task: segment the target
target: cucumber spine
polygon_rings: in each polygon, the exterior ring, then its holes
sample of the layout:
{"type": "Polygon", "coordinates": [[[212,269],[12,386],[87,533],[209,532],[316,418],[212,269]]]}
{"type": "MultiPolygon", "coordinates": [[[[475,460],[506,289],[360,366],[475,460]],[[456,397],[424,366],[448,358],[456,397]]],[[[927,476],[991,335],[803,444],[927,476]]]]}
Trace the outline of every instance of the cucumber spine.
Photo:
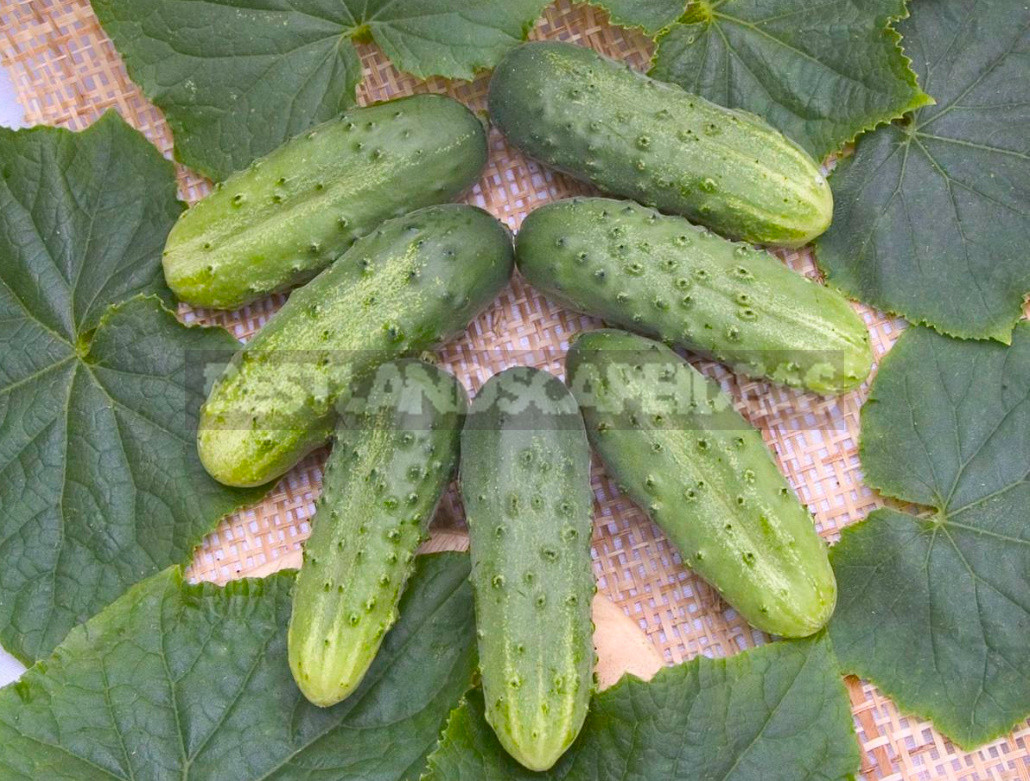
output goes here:
{"type": "Polygon", "coordinates": [[[487,719],[507,752],[532,771],[551,767],[577,736],[588,710],[595,657],[592,641],[591,600],[596,590],[591,565],[592,500],[589,445],[574,398],[556,377],[528,367],[517,367],[497,374],[486,383],[472,404],[462,438],[461,487],[468,521],[482,683],[487,705],[487,719]]]}
{"type": "Polygon", "coordinates": [[[304,455],[325,442],[331,433],[337,400],[345,399],[353,383],[382,363],[433,348],[463,331],[474,316],[493,300],[507,282],[514,264],[511,233],[488,213],[471,206],[450,204],[429,207],[386,223],[361,240],[313,281],[299,289],[235,357],[214,385],[201,411],[197,448],[203,465],[214,478],[228,485],[247,486],[264,484],[286,472],[304,455]]]}
{"type": "Polygon", "coordinates": [[[805,151],[755,115],[718,106],[675,85],[660,82],[586,48],[559,42],[532,42],[513,50],[496,68],[489,87],[490,116],[512,144],[540,162],[607,191],[704,224],[723,235],[762,244],[801,246],[825,231],[832,216],[832,194],[824,176],[805,151]]]}
{"type": "Polygon", "coordinates": [[[324,708],[345,699],[360,683],[376,655],[385,634],[397,619],[397,607],[414,565],[414,557],[458,462],[461,427],[469,403],[464,389],[452,375],[418,360],[382,364],[347,405],[357,408],[337,424],[334,448],[327,462],[310,537],[305,544],[304,561],[293,591],[293,607],[288,636],[289,661],[296,683],[309,701],[324,708]]]}
{"type": "Polygon", "coordinates": [[[825,626],[836,604],[836,584],[824,544],[817,534],[810,514],[797,498],[765,446],[760,433],[743,419],[715,383],[704,377],[670,349],[654,341],[621,331],[601,330],[580,334],[571,347],[566,361],[568,380],[583,412],[590,441],[614,479],[666,534],[681,554],[684,563],[702,575],[754,627],[784,637],[805,637],[825,626]]]}
{"type": "Polygon", "coordinates": [[[353,109],[302,134],[220,183],[213,192],[182,214],[169,234],[162,260],[167,284],[180,299],[194,306],[232,309],[311,279],[362,236],[374,230],[382,221],[427,206],[451,201],[477,180],[488,158],[485,132],[479,120],[463,104],[441,95],[420,95],[353,109]]]}
{"type": "Polygon", "coordinates": [[[823,394],[838,394],[855,388],[868,376],[873,358],[869,335],[863,321],[844,296],[788,269],[777,257],[748,245],[727,240],[676,216],[667,216],[633,202],[599,198],[573,198],[538,208],[526,218],[516,238],[517,267],[531,285],[574,309],[601,317],[606,321],[721,360],[735,371],[823,394]]]}

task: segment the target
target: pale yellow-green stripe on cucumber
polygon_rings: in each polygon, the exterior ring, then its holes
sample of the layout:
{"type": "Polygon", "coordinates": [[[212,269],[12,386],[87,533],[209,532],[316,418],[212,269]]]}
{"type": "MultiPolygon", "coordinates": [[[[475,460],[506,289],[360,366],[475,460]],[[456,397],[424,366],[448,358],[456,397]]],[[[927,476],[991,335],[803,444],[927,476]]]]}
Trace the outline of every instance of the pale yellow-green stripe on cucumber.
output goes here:
{"type": "Polygon", "coordinates": [[[461,487],[469,528],[479,654],[487,719],[505,750],[530,770],[544,770],[552,766],[577,737],[585,717],[592,690],[594,656],[590,602],[596,589],[591,566],[592,501],[589,445],[575,400],[561,382],[549,373],[519,366],[494,376],[483,387],[472,404],[462,437],[461,487]]]}
{"type": "Polygon", "coordinates": [[[869,373],[873,357],[868,330],[844,296],[788,269],[779,259],[762,250],[722,238],[679,217],[667,216],[633,202],[598,198],[574,198],[545,206],[528,215],[518,235],[516,253],[519,270],[534,287],[575,309],[604,318],[606,322],[640,332],[720,360],[738,372],[825,394],[835,394],[857,388],[869,373]]]}
{"type": "Polygon", "coordinates": [[[539,161],[611,193],[627,197],[708,226],[724,235],[763,244],[800,246],[827,230],[833,211],[831,190],[815,162],[798,146],[755,115],[718,106],[675,85],[660,82],[586,48],[559,42],[534,42],[515,49],[497,66],[490,84],[489,104],[491,117],[511,143],[539,161]]]}
{"type": "Polygon", "coordinates": [[[688,566],[701,574],[753,627],[784,637],[803,637],[818,631],[828,620],[836,603],[836,585],[825,546],[815,531],[813,520],[778,469],[760,434],[734,410],[729,398],[670,349],[654,341],[622,331],[600,330],[580,334],[570,348],[566,365],[568,380],[583,412],[590,441],[614,479],[666,534],[688,566]]]}
{"type": "Polygon", "coordinates": [[[464,388],[449,373],[412,359],[384,364],[353,394],[336,429],[334,446],[325,468],[322,488],[293,595],[293,607],[288,636],[289,662],[295,680],[308,701],[326,708],[346,698],[360,683],[376,655],[386,632],[397,619],[397,606],[414,565],[414,556],[458,462],[461,427],[468,402],[464,388]]]}
{"type": "Polygon", "coordinates": [[[261,485],[283,474],[307,453],[330,438],[336,401],[345,396],[351,384],[382,363],[429,349],[462,332],[475,315],[494,299],[509,278],[514,264],[511,233],[489,214],[475,207],[452,204],[429,207],[388,222],[358,242],[322,274],[297,291],[230,363],[214,385],[201,412],[197,443],[202,464],[215,479],[232,486],[261,485]]]}
{"type": "Polygon", "coordinates": [[[310,279],[361,237],[385,220],[425,206],[451,201],[478,179],[487,157],[486,135],[480,121],[461,103],[440,95],[418,95],[349,111],[293,139],[215,187],[215,191],[184,212],[169,234],[162,263],[168,285],[181,300],[199,307],[234,308],[310,279]]]}

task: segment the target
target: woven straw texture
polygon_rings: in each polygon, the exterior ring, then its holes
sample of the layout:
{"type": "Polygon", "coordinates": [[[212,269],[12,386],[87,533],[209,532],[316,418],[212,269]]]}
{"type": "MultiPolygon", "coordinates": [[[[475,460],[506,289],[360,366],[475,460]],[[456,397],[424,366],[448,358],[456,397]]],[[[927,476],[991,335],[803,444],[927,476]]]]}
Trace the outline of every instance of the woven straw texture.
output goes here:
{"type": "MultiPolygon", "coordinates": [[[[173,141],[161,114],[129,80],[119,58],[85,0],[0,0],[0,55],[13,80],[28,121],[82,129],[113,107],[169,155],[173,141]]],[[[623,497],[595,463],[596,520],[593,558],[600,589],[635,619],[671,664],[702,654],[720,657],[768,641],[721,602],[713,590],[683,567],[661,532],[623,497]]],[[[830,400],[735,377],[717,365],[698,361],[694,364],[720,381],[777,454],[781,467],[814,513],[820,533],[833,542],[843,526],[859,520],[883,502],[862,483],[857,447],[859,412],[866,389],[830,400]]],[[[867,779],[1030,780],[1030,723],[1022,724],[1013,734],[973,752],[962,752],[922,720],[904,716],[875,686],[850,678],[848,683],[867,779]]],[[[443,363],[474,392],[495,372],[518,363],[538,366],[560,374],[569,336],[598,322],[560,309],[516,279],[462,337],[439,352],[443,363]]],[[[225,519],[197,552],[190,572],[193,578],[218,581],[267,572],[296,562],[319,489],[324,451],[306,458],[258,505],[225,519]]],[[[492,131],[490,166],[468,198],[516,229],[526,214],[545,202],[588,191],[584,187],[527,161],[492,131]]],[[[573,41],[645,68],[651,53],[650,40],[609,24],[603,11],[561,0],[543,16],[532,37],[573,41]]],[[[373,45],[360,47],[365,79],[358,93],[361,104],[420,91],[446,92],[477,110],[485,108],[486,77],[472,83],[422,82],[397,72],[373,45]]],[[[230,314],[180,309],[184,321],[221,324],[242,339],[255,332],[282,301],[274,298],[230,314]]],[[[878,356],[888,350],[905,324],[860,306],[878,356]]],[[[180,167],[182,196],[192,202],[207,192],[208,183],[180,167]]],[[[461,524],[462,511],[452,491],[435,522],[443,529],[461,524]]],[[[808,276],[817,274],[809,252],[782,252],[785,263],[808,276]]]]}

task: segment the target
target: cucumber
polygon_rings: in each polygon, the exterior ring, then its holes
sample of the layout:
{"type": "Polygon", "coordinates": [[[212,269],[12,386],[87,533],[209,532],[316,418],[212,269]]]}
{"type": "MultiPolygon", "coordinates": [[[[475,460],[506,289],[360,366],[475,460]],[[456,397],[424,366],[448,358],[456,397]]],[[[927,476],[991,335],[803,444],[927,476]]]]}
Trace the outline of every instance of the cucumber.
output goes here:
{"type": "Polygon", "coordinates": [[[214,192],[183,213],[170,232],[162,261],[167,284],[180,299],[197,307],[234,308],[310,279],[361,237],[388,219],[418,208],[452,200],[477,180],[488,156],[485,132],[479,120],[462,104],[441,95],[420,95],[351,110],[297,137],[215,187],[214,192]]]}
{"type": "Polygon", "coordinates": [[[388,222],[356,244],[312,282],[294,292],[285,305],[233,359],[212,388],[200,416],[198,446],[201,461],[214,479],[235,486],[259,486],[283,474],[331,434],[336,399],[345,398],[351,384],[384,362],[432,348],[461,333],[474,316],[495,298],[510,276],[514,262],[511,233],[488,213],[470,206],[452,204],[429,207],[388,222]]]}
{"type": "Polygon", "coordinates": [[[351,398],[355,412],[342,417],[336,431],[334,448],[327,462],[310,538],[305,545],[304,560],[293,593],[293,608],[288,635],[288,657],[294,678],[308,701],[325,708],[343,700],[358,686],[376,655],[386,632],[396,620],[398,603],[414,565],[414,554],[423,540],[439,500],[457,466],[461,428],[468,401],[463,387],[448,373],[415,360],[383,364],[368,385],[351,398]]]}
{"type": "Polygon", "coordinates": [[[716,358],[741,373],[827,394],[836,394],[858,387],[870,372],[873,357],[869,336],[863,321],[842,295],[793,272],[775,257],[763,251],[721,238],[678,217],[666,216],[632,202],[595,198],[578,198],[550,204],[529,214],[517,236],[517,265],[531,285],[575,309],[599,316],[604,320],[716,358]]]}
{"type": "Polygon", "coordinates": [[[627,197],[705,225],[726,236],[764,244],[800,246],[827,230],[832,214],[832,192],[815,162],[799,147],[755,115],[720,107],[675,85],[659,82],[583,47],[557,42],[527,43],[509,53],[496,69],[489,87],[490,116],[511,143],[539,161],[611,193],[627,197]]]}
{"type": "Polygon", "coordinates": [[[836,584],[825,546],[815,531],[813,520],[780,473],[761,436],[733,408],[729,398],[669,348],[639,336],[616,330],[600,330],[581,334],[568,351],[566,367],[570,385],[582,409],[591,443],[614,479],[666,534],[686,563],[708,581],[752,626],[783,637],[802,637],[814,633],[828,621],[836,603],[836,584]]]}
{"type": "Polygon", "coordinates": [[[577,737],[588,709],[595,657],[592,642],[591,599],[596,590],[591,565],[592,500],[589,445],[575,399],[558,379],[547,373],[523,366],[498,373],[485,384],[472,405],[462,437],[461,487],[469,529],[480,663],[487,719],[505,750],[531,771],[550,768],[577,737]]]}

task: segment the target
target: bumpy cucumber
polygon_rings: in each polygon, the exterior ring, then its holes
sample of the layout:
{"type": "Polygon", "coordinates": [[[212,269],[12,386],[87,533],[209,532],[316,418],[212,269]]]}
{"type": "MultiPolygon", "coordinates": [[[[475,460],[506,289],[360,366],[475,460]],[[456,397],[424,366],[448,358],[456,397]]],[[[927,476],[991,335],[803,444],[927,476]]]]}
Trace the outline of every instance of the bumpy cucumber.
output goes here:
{"type": "Polygon", "coordinates": [[[334,449],[327,462],[310,538],[305,545],[304,562],[295,586],[288,640],[289,662],[299,689],[315,704],[326,708],[344,699],[358,686],[379,650],[384,634],[396,621],[399,599],[413,568],[413,559],[458,461],[461,426],[467,407],[467,396],[461,385],[449,374],[416,360],[381,365],[365,389],[353,396],[354,413],[343,417],[336,430],[334,449]]]}
{"type": "Polygon", "coordinates": [[[335,401],[345,396],[351,384],[383,362],[431,348],[462,332],[472,318],[499,293],[514,267],[511,233],[485,211],[462,205],[431,206],[389,222],[362,239],[318,277],[297,291],[230,363],[214,385],[201,412],[197,443],[201,461],[215,479],[232,486],[260,485],[280,476],[311,450],[326,441],[331,433],[335,401]]]}
{"type": "Polygon", "coordinates": [[[511,142],[537,160],[611,193],[629,197],[667,212],[684,215],[727,236],[765,244],[800,246],[825,231],[832,216],[832,192],[814,161],[799,147],[755,115],[717,106],[674,85],[659,82],[583,47],[555,42],[528,43],[511,52],[496,69],[490,85],[490,115],[511,142]]]}
{"type": "Polygon", "coordinates": [[[440,95],[421,95],[352,110],[295,138],[226,181],[182,215],[170,233],[162,260],[167,283],[180,299],[196,306],[233,308],[312,278],[358,239],[387,219],[426,206],[450,201],[476,181],[487,159],[485,132],[479,120],[460,103],[440,95]]]}
{"type": "Polygon", "coordinates": [[[812,518],[790,488],[759,435],[733,408],[727,396],[666,346],[622,331],[600,330],[579,335],[568,352],[566,369],[571,387],[583,411],[590,440],[613,477],[665,532],[687,564],[713,585],[742,616],[759,629],[789,638],[811,635],[828,621],[836,602],[836,585],[825,547],[815,530],[812,518]]]}
{"type": "Polygon", "coordinates": [[[575,399],[556,377],[534,369],[519,367],[496,374],[483,387],[472,405],[462,437],[461,487],[468,520],[481,673],[488,720],[505,749],[528,769],[547,770],[573,742],[582,726],[591,693],[594,656],[592,641],[591,601],[595,588],[591,566],[592,501],[589,446],[575,399]]]}
{"type": "Polygon", "coordinates": [[[840,393],[858,386],[869,373],[872,361],[870,338],[862,320],[842,295],[803,277],[766,252],[722,238],[679,217],[665,216],[635,203],[598,198],[576,198],[537,208],[524,222],[517,238],[517,265],[532,285],[572,307],[608,321],[716,358],[743,373],[826,394],[840,393]]]}

